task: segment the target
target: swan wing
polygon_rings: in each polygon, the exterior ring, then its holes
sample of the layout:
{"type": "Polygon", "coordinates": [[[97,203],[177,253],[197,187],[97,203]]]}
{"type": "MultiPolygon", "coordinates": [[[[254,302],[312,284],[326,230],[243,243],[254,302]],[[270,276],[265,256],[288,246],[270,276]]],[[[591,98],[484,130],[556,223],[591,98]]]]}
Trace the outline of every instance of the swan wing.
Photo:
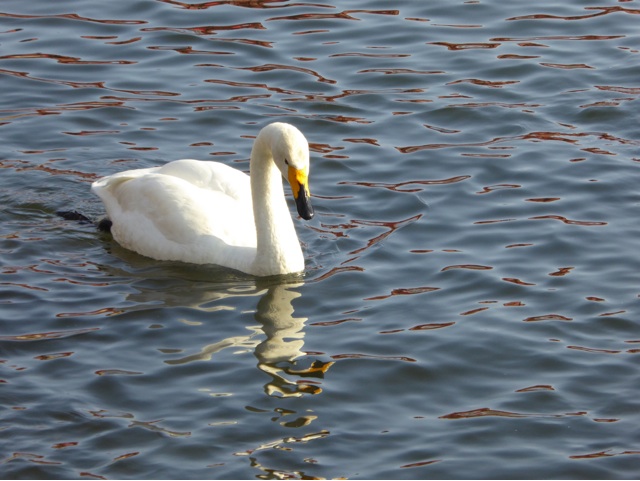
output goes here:
{"type": "Polygon", "coordinates": [[[249,178],[246,174],[223,164],[186,159],[172,162],[158,168],[133,170],[116,174],[102,179],[94,183],[92,189],[104,202],[109,218],[113,221],[112,231],[114,238],[123,246],[144,255],[161,260],[176,260],[195,263],[213,263],[241,269],[255,258],[256,237],[249,178]]]}

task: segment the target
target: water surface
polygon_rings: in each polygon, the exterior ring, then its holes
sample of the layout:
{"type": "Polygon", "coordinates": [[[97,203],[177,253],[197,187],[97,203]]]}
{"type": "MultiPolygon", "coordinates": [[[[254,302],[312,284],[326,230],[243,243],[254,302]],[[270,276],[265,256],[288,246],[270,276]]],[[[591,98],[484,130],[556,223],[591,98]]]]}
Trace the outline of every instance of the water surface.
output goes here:
{"type": "Polygon", "coordinates": [[[0,139],[0,399],[2,403],[0,470],[3,478],[393,478],[638,478],[640,457],[638,224],[640,4],[636,1],[566,2],[342,2],[232,1],[30,2],[7,0],[0,7],[0,139]],[[295,221],[308,264],[304,276],[258,279],[218,267],[159,262],[126,251],[90,225],[56,217],[56,209],[75,209],[95,219],[103,215],[102,203],[88,189],[94,179],[126,169],[148,167],[184,157],[221,161],[247,171],[252,141],[262,126],[277,120],[296,124],[309,139],[312,152],[311,190],[317,218],[308,223],[295,221]]]}

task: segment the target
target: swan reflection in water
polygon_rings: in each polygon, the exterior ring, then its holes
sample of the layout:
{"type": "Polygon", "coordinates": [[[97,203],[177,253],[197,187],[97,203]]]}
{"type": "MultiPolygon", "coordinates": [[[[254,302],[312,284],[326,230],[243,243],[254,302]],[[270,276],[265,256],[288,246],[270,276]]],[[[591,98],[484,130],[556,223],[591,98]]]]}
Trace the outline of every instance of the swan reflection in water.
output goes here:
{"type": "Polygon", "coordinates": [[[319,394],[322,390],[317,382],[309,379],[321,379],[333,363],[316,360],[306,367],[298,365],[297,359],[307,354],[302,351],[304,344],[304,328],[307,317],[294,317],[293,300],[302,295],[296,289],[304,283],[270,285],[266,289],[252,292],[247,295],[261,295],[254,317],[261,325],[251,328],[253,332],[246,336],[234,336],[203,347],[199,353],[172,360],[164,361],[168,364],[183,364],[195,361],[209,361],[215,353],[230,347],[252,349],[258,361],[257,367],[273,378],[265,386],[265,391],[269,396],[288,397],[299,397],[305,394],[319,394]],[[266,339],[260,340],[260,333],[265,335],[266,339]]]}

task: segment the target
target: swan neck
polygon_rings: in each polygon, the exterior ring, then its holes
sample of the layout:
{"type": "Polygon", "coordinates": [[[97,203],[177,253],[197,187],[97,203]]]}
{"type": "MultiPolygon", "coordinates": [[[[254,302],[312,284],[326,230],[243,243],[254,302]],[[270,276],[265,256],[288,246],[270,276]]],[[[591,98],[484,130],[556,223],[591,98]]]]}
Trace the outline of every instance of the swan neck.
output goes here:
{"type": "Polygon", "coordinates": [[[257,245],[255,270],[264,271],[265,275],[277,274],[291,271],[292,267],[288,265],[291,258],[291,250],[301,250],[285,198],[282,181],[282,176],[273,159],[270,142],[264,135],[259,135],[255,142],[251,155],[250,168],[250,177],[257,245]]]}

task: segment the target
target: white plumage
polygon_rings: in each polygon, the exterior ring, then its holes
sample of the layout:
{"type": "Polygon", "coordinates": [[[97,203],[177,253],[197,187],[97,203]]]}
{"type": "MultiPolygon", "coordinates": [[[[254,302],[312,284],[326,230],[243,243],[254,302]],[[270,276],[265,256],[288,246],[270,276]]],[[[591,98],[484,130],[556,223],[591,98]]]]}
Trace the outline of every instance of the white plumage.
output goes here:
{"type": "Polygon", "coordinates": [[[304,258],[284,196],[281,177],[285,177],[291,185],[299,214],[307,220],[313,217],[308,185],[309,159],[308,143],[300,131],[289,124],[273,123],[262,129],[255,141],[251,154],[250,177],[242,172],[220,163],[187,159],[173,161],[161,167],[126,171],[103,178],[93,183],[92,189],[102,199],[112,224],[111,231],[116,241],[126,248],[159,260],[175,260],[198,264],[217,264],[259,276],[293,273],[304,270],[304,258]]]}

